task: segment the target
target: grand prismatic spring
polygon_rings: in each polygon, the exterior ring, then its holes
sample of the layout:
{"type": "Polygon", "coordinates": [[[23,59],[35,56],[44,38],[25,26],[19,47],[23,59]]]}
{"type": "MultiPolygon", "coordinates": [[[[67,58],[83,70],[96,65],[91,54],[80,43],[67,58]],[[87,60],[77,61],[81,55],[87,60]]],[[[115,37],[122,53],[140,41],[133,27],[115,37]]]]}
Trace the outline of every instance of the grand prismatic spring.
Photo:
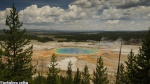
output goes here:
{"type": "Polygon", "coordinates": [[[54,51],[58,54],[65,54],[76,55],[80,55],[83,54],[81,55],[85,54],[83,55],[93,54],[99,51],[97,49],[85,48],[71,47],[66,47],[64,48],[59,48],[54,51]]]}

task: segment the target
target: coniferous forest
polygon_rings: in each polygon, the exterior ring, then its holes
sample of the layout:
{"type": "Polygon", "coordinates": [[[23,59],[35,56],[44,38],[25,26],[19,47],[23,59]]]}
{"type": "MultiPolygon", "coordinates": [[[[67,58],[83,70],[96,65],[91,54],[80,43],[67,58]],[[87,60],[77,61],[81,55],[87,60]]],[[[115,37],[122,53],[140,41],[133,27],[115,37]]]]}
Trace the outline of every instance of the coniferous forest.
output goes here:
{"type": "MultiPolygon", "coordinates": [[[[23,23],[19,21],[18,11],[17,13],[15,6],[13,5],[11,12],[10,10],[10,15],[6,17],[6,22],[5,24],[10,28],[2,30],[4,31],[5,37],[4,41],[0,43],[1,44],[0,51],[0,81],[13,81],[17,82],[24,81],[28,82],[30,84],[110,84],[110,80],[108,78],[107,69],[103,64],[103,60],[101,56],[100,55],[97,59],[96,69],[93,71],[93,75],[89,74],[88,66],[86,64],[83,71],[80,71],[79,67],[74,75],[72,69],[72,65],[71,60],[68,64],[67,70],[66,71],[66,75],[61,75],[59,74],[61,70],[61,69],[57,67],[57,58],[54,53],[51,57],[50,63],[50,67],[47,68],[47,76],[43,76],[41,73],[36,71],[35,66],[31,64],[32,59],[31,57],[33,52],[32,48],[34,47],[30,43],[31,40],[28,38],[28,34],[26,29],[21,29],[23,23]],[[31,77],[36,73],[38,73],[38,75],[34,77],[31,77]]],[[[117,72],[115,76],[116,78],[113,83],[114,84],[150,84],[150,28],[149,30],[146,34],[142,39],[142,47],[139,48],[139,50],[138,54],[134,54],[134,53],[131,49],[131,51],[128,56],[127,61],[125,61],[125,66],[121,63],[118,64],[118,68],[117,72]]]]}

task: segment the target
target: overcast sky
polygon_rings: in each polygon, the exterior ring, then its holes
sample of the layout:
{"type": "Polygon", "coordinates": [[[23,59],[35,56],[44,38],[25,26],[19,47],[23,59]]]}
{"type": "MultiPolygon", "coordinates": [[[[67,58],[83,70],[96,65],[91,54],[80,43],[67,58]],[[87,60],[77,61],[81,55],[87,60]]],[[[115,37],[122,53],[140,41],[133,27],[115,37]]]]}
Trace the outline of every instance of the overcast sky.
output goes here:
{"type": "Polygon", "coordinates": [[[8,14],[9,16],[9,12],[12,6],[13,1],[19,13],[20,19],[24,24],[23,28],[32,29],[44,29],[65,30],[98,30],[109,31],[122,30],[120,31],[129,30],[148,30],[148,27],[150,27],[150,0],[0,0],[0,29],[2,29],[6,28],[5,23],[5,19],[8,14]]]}

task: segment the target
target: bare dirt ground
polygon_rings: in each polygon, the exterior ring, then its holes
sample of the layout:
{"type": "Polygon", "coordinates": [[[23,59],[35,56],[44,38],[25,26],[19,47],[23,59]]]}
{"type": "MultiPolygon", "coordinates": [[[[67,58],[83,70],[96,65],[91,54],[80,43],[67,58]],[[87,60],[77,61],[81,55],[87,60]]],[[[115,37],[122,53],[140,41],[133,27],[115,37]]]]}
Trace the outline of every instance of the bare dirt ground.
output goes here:
{"type": "MultiPolygon", "coordinates": [[[[77,68],[79,68],[81,72],[86,64],[87,65],[89,69],[90,74],[94,73],[93,72],[93,70],[95,70],[97,58],[100,56],[102,57],[104,62],[104,66],[107,67],[107,71],[110,76],[115,74],[117,70],[118,59],[120,48],[120,42],[116,41],[117,42],[104,42],[104,41],[99,43],[83,42],[51,42],[41,43],[36,41],[32,41],[31,44],[33,44],[33,50],[32,63],[37,66],[34,68],[38,69],[36,70],[41,72],[45,75],[46,75],[46,71],[48,70],[47,66],[48,67],[50,63],[50,59],[53,53],[54,54],[55,54],[55,50],[56,48],[65,47],[79,47],[96,49],[100,50],[98,52],[92,55],[80,55],[76,56],[72,55],[66,55],[56,54],[58,63],[58,67],[63,71],[62,75],[66,69],[67,71],[67,66],[69,61],[71,61],[73,65],[72,66],[72,70],[75,71],[76,71],[77,68]]],[[[123,62],[127,60],[127,56],[132,48],[136,55],[137,52],[138,54],[139,47],[141,46],[137,45],[122,45],[121,63],[125,64],[123,62]]]]}

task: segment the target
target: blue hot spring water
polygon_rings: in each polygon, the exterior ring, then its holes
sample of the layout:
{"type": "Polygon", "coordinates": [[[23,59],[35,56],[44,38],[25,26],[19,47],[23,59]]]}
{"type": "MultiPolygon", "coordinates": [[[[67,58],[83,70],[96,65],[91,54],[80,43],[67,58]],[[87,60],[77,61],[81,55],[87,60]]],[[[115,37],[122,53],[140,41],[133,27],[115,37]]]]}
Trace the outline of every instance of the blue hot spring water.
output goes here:
{"type": "Polygon", "coordinates": [[[99,50],[87,48],[79,48],[73,47],[69,47],[67,48],[60,48],[56,49],[56,51],[55,52],[59,54],[92,54],[97,52],[99,50]]]}

